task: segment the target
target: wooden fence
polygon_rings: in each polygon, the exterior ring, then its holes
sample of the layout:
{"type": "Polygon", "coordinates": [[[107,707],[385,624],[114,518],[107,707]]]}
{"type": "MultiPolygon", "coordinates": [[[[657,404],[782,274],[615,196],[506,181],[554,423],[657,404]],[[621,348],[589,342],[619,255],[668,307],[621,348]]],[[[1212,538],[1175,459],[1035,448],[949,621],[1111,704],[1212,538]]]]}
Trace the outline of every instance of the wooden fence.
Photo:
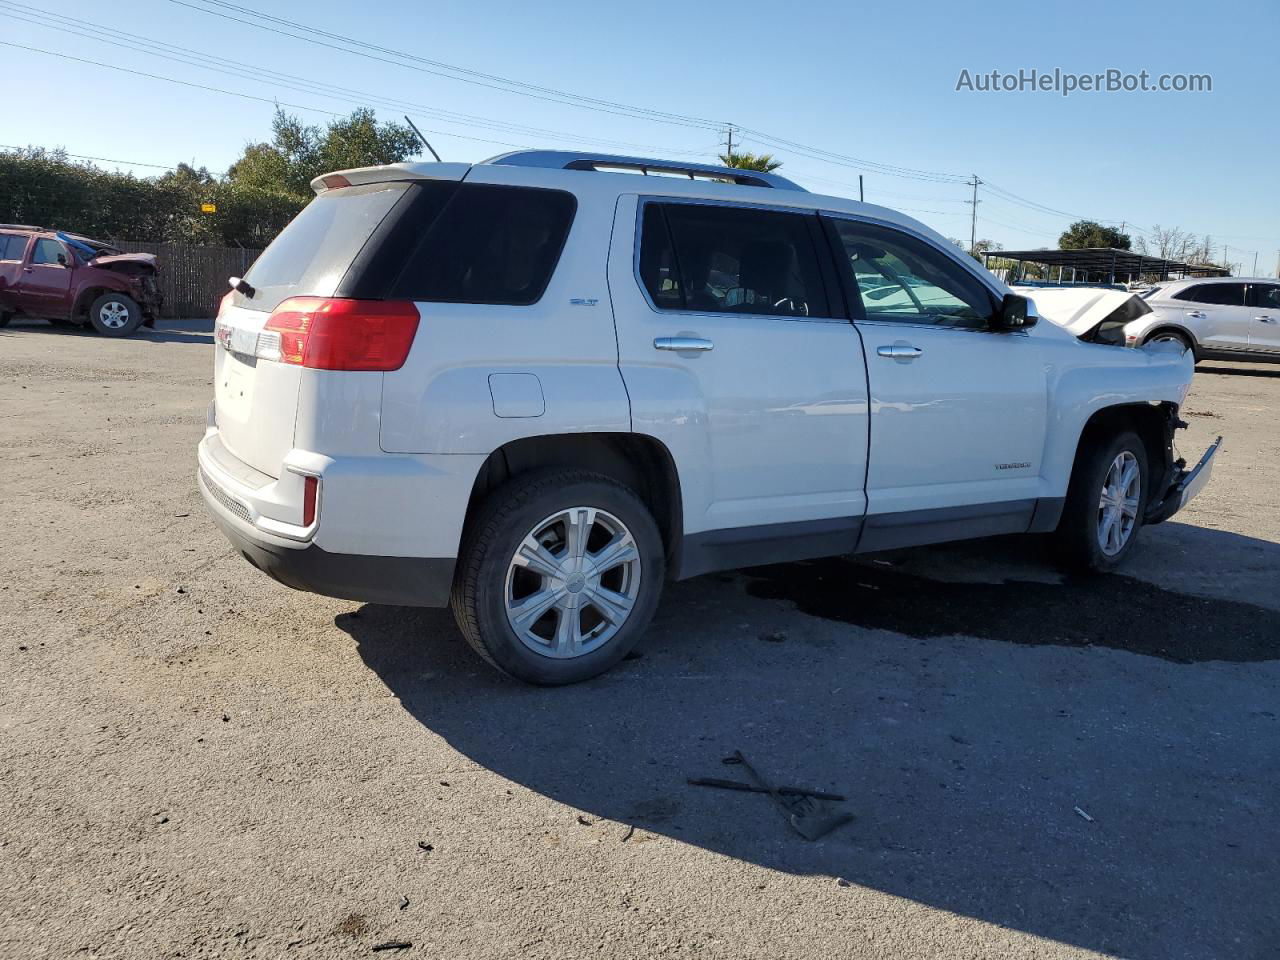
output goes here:
{"type": "Polygon", "coordinates": [[[193,318],[213,317],[221,299],[228,291],[227,280],[229,276],[243,276],[262,251],[258,249],[234,247],[202,246],[168,243],[151,243],[120,241],[108,241],[127,253],[156,253],[160,264],[159,284],[164,295],[163,316],[193,318]]]}

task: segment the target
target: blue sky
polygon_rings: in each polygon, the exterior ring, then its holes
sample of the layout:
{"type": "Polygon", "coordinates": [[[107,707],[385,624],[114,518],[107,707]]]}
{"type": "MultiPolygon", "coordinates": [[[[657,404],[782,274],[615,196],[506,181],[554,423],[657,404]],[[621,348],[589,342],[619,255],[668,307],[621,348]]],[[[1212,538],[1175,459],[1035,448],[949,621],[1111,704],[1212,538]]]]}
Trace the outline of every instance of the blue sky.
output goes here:
{"type": "MultiPolygon", "coordinates": [[[[906,210],[948,235],[968,239],[971,188],[955,181],[975,173],[996,187],[979,189],[978,233],[1011,248],[1051,246],[1073,215],[1210,234],[1246,272],[1274,273],[1280,248],[1280,125],[1277,120],[1279,5],[1273,1],[1218,4],[1080,2],[1074,5],[814,2],[803,4],[438,3],[389,0],[363,5],[315,0],[235,0],[240,6],[481,73],[657,111],[737,125],[850,158],[839,162],[739,136],[749,150],[767,149],[785,162],[781,171],[820,192],[854,195],[861,171],[869,200],[906,210]],[[1020,70],[1211,74],[1212,93],[957,93],[959,73],[1020,70]]],[[[616,115],[460,81],[447,70],[369,59],[236,23],[229,16],[262,23],[254,14],[200,12],[211,0],[58,0],[1,0],[0,41],[305,107],[290,110],[316,123],[371,96],[416,104],[411,113],[447,160],[477,160],[515,146],[571,147],[712,160],[723,134],[710,126],[616,115]],[[136,49],[139,40],[159,41],[358,92],[302,92],[275,81],[204,69],[183,53],[164,60],[136,49]],[[130,32],[129,47],[109,45],[89,23],[130,32]],[[69,18],[84,37],[29,21],[69,18]],[[490,121],[445,119],[428,111],[451,111],[490,121]],[[574,137],[629,145],[597,147],[574,137]]],[[[0,144],[62,146],[72,153],[161,166],[187,161],[223,171],[247,143],[268,137],[272,105],[2,45],[4,67],[30,76],[22,85],[8,84],[0,144]]],[[[381,117],[392,119],[406,111],[375,104],[381,117]]]]}

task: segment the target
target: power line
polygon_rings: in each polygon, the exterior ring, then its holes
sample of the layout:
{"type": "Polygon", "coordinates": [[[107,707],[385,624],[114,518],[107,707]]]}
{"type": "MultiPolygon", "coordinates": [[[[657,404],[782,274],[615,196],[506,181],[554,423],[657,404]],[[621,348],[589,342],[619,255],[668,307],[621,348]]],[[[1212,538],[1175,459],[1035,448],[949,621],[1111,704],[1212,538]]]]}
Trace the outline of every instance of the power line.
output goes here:
{"type": "MultiPolygon", "coordinates": [[[[71,158],[140,167],[168,170],[177,170],[175,166],[119,159],[77,154],[64,151],[49,151],[53,152],[60,152],[64,155],[71,158]]],[[[24,151],[32,148],[18,145],[0,144],[0,150],[24,151]]]]}
{"type": "Polygon", "coordinates": [[[29,10],[6,0],[0,0],[0,6],[20,13],[11,14],[26,22],[168,60],[218,72],[244,79],[264,79],[288,89],[360,105],[375,104],[422,113],[442,122],[469,125],[517,135],[601,144],[607,146],[654,150],[668,154],[700,154],[704,152],[655,147],[645,144],[581,136],[551,129],[515,124],[490,118],[441,109],[410,101],[401,100],[287,74],[250,64],[213,56],[172,44],[118,31],[104,25],[52,15],[63,24],[31,19],[29,10]],[[256,76],[244,76],[245,70],[256,76]]]}

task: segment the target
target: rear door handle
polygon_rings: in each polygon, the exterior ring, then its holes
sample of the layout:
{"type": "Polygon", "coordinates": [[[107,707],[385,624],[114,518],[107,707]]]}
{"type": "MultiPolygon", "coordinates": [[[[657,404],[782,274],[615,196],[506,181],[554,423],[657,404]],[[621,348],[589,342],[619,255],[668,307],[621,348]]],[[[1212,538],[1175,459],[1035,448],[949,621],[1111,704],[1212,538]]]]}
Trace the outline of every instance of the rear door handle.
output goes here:
{"type": "Polygon", "coordinates": [[[1267,323],[1274,323],[1277,321],[1272,317],[1268,315],[1266,316],[1258,316],[1254,318],[1257,321],[1267,323]]]}
{"type": "Polygon", "coordinates": [[[1194,319],[1206,319],[1206,314],[1202,311],[1194,310],[1188,312],[1187,317],[1194,319]]]}
{"type": "Polygon", "coordinates": [[[877,348],[878,356],[905,362],[912,360],[922,355],[922,349],[906,343],[896,343],[891,345],[882,345],[877,348]]]}
{"type": "Polygon", "coordinates": [[[654,343],[655,349],[682,352],[686,351],[701,352],[711,351],[714,346],[712,341],[700,338],[680,336],[674,337],[663,337],[655,338],[654,343]]]}

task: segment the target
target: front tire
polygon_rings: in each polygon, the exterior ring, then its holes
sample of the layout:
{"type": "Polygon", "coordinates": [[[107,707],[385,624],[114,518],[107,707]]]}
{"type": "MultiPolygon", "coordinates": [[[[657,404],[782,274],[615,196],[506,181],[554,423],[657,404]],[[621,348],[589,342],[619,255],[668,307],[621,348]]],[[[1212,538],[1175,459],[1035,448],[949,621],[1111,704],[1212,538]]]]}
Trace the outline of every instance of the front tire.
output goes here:
{"type": "Polygon", "coordinates": [[[547,470],[518,477],[490,494],[470,528],[455,579],[451,603],[459,628],[472,647],[493,666],[518,679],[541,685],[560,685],[588,679],[613,667],[636,644],[655,612],[665,577],[663,543],[652,515],[634,491],[607,476],[580,470],[547,470]]]}
{"type": "Polygon", "coordinates": [[[1132,548],[1140,529],[1149,494],[1149,474],[1146,448],[1137,433],[1127,430],[1110,437],[1085,438],[1078,455],[1056,537],[1064,560],[1074,569],[1092,572],[1109,572],[1121,564],[1132,548]]]}
{"type": "Polygon", "coordinates": [[[94,329],[101,335],[111,337],[123,337],[132,334],[140,325],[143,319],[141,309],[138,303],[130,297],[122,293],[108,292],[95,299],[89,310],[89,319],[94,329]]]}

